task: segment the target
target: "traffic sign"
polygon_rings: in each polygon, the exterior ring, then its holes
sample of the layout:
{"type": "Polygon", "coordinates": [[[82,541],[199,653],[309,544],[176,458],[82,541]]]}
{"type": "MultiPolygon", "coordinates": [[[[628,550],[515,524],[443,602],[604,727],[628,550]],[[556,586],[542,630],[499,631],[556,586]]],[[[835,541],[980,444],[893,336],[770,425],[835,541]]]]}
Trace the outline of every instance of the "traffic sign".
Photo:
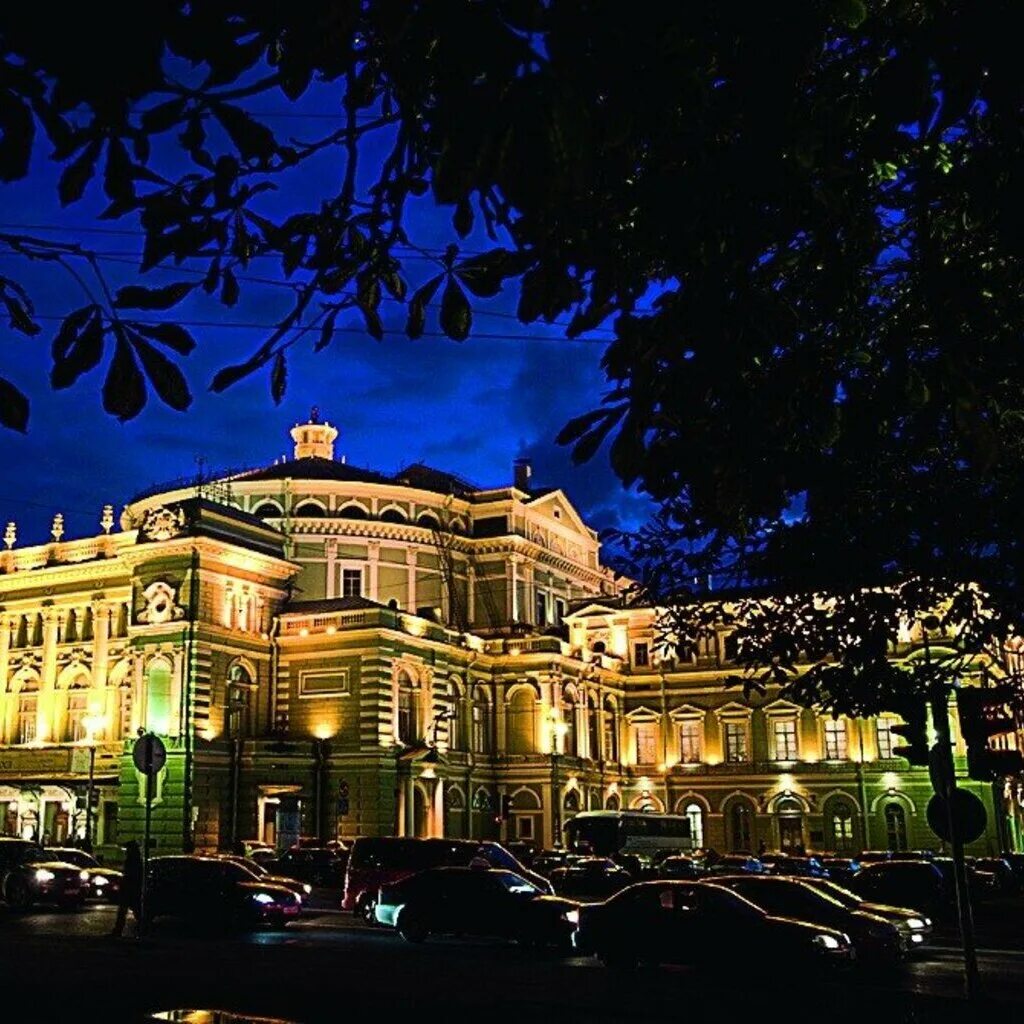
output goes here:
{"type": "Polygon", "coordinates": [[[134,763],[139,772],[147,776],[156,775],[165,765],[167,756],[165,744],[153,733],[146,733],[135,741],[132,754],[134,763]]]}
{"type": "MultiPolygon", "coordinates": [[[[953,811],[957,821],[962,842],[969,843],[978,839],[984,834],[987,816],[984,804],[975,794],[963,789],[955,789],[953,793],[953,811]]],[[[952,842],[949,827],[949,821],[946,798],[937,794],[932,796],[928,803],[926,813],[928,824],[937,836],[947,842],[952,842]]]]}

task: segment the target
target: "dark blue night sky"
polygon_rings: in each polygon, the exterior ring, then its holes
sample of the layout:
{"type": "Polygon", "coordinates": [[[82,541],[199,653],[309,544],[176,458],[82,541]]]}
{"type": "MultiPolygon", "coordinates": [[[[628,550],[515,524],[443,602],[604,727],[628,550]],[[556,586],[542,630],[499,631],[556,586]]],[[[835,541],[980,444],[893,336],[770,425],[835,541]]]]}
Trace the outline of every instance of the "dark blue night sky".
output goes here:
{"type": "MultiPolygon", "coordinates": [[[[595,528],[637,525],[649,506],[641,496],[624,492],[609,469],[604,451],[588,466],[577,468],[552,440],[568,418],[595,407],[605,388],[600,362],[608,327],[576,342],[566,341],[557,325],[520,325],[514,316],[516,285],[486,305],[476,299],[473,337],[462,345],[437,336],[410,342],[403,335],[404,308],[393,302],[382,307],[387,336],[381,344],[364,335],[358,312],[338,321],[343,329],[325,352],[293,351],[286,399],[274,407],[264,373],[215,396],[206,387],[219,367],[242,360],[269,332],[266,328],[224,326],[228,324],[269,325],[289,307],[290,293],[279,285],[244,282],[240,304],[229,310],[201,294],[161,317],[211,325],[191,327],[199,346],[184,362],[195,400],[188,414],[173,413],[152,397],[140,418],[122,425],[101,410],[102,366],[65,391],[53,393],[48,386],[49,347],[60,316],[86,302],[80,288],[57,267],[30,267],[11,255],[0,255],[0,272],[26,283],[45,326],[42,336],[29,340],[2,330],[4,372],[32,398],[29,435],[1,432],[0,518],[18,522],[19,544],[45,541],[54,512],[64,512],[69,537],[96,532],[101,506],[108,501],[118,508],[137,491],[153,483],[195,474],[197,455],[213,470],[265,464],[290,450],[287,428],[306,418],[313,404],[342,431],[336,450],[352,463],[388,471],[420,459],[484,486],[510,482],[513,458],[530,457],[537,486],[563,486],[595,528]]],[[[81,203],[62,212],[55,196],[56,167],[38,151],[29,181],[0,190],[0,232],[26,225],[26,233],[78,242],[101,253],[103,267],[114,286],[135,279],[134,262],[142,240],[130,219],[107,223],[93,218],[106,203],[95,181],[81,203]]],[[[425,198],[409,217],[410,235],[433,250],[451,241],[450,215],[425,198]]],[[[292,213],[296,189],[334,181],[338,167],[326,162],[306,170],[266,207],[271,217],[292,213]]],[[[249,276],[280,280],[280,268],[272,259],[256,259],[249,276]]],[[[412,287],[437,270],[421,256],[407,264],[412,287]]],[[[146,283],[157,284],[190,276],[172,272],[147,274],[146,283]]],[[[471,235],[462,245],[471,250],[484,241],[471,235]]],[[[298,133],[302,118],[287,125],[298,133]]],[[[186,263],[197,274],[203,263],[186,263]]],[[[437,326],[428,316],[428,335],[437,326]]]]}

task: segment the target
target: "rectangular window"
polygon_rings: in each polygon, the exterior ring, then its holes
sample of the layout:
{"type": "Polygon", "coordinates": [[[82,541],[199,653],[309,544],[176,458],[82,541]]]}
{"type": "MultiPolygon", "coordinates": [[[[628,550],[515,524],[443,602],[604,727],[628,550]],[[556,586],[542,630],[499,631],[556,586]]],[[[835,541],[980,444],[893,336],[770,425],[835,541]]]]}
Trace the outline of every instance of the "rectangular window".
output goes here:
{"type": "Polygon", "coordinates": [[[537,592],[535,596],[535,625],[539,627],[543,627],[547,625],[547,596],[541,592],[537,592]]]}
{"type": "Polygon", "coordinates": [[[885,717],[876,719],[876,737],[878,758],[883,760],[892,758],[893,742],[893,736],[891,729],[894,723],[893,719],[885,717]]]}
{"type": "Polygon", "coordinates": [[[532,840],[534,837],[534,820],[533,816],[527,815],[521,815],[516,817],[516,830],[517,838],[521,840],[532,840]]]}
{"type": "Polygon", "coordinates": [[[567,604],[563,599],[555,598],[554,603],[554,610],[555,614],[554,623],[556,625],[561,625],[567,611],[567,604]]]}
{"type": "Polygon", "coordinates": [[[362,596],[362,588],[363,572],[361,568],[343,568],[342,573],[341,588],[343,597],[354,596],[362,596]]]}
{"type": "Polygon", "coordinates": [[[845,721],[829,719],[825,723],[824,729],[825,751],[825,760],[845,760],[847,756],[847,735],[845,721]]]}
{"type": "Polygon", "coordinates": [[[331,670],[327,671],[305,671],[300,673],[299,680],[299,694],[302,698],[339,696],[348,693],[348,673],[343,670],[331,670]]]}
{"type": "Polygon", "coordinates": [[[636,725],[637,764],[645,766],[657,764],[657,726],[653,723],[641,723],[636,725]]]}
{"type": "Polygon", "coordinates": [[[67,738],[72,742],[79,742],[87,738],[84,721],[87,710],[87,694],[83,692],[72,692],[68,694],[67,738]]]}
{"type": "Polygon", "coordinates": [[[29,696],[23,696],[19,697],[18,728],[18,743],[27,744],[35,741],[37,734],[37,698],[34,694],[29,696]]]}
{"type": "Polygon", "coordinates": [[[638,667],[647,667],[649,664],[649,646],[646,642],[634,644],[634,664],[638,667]]]}
{"type": "Polygon", "coordinates": [[[797,723],[793,718],[784,720],[776,720],[772,723],[773,741],[773,759],[780,761],[794,761],[797,757],[797,723]]]}
{"type": "Polygon", "coordinates": [[[684,764],[693,764],[700,763],[702,759],[702,724],[698,719],[682,721],[679,728],[680,762],[684,764]]]}
{"type": "Polygon", "coordinates": [[[726,761],[730,763],[740,763],[748,761],[747,726],[745,722],[725,722],[725,747],[726,761]]]}

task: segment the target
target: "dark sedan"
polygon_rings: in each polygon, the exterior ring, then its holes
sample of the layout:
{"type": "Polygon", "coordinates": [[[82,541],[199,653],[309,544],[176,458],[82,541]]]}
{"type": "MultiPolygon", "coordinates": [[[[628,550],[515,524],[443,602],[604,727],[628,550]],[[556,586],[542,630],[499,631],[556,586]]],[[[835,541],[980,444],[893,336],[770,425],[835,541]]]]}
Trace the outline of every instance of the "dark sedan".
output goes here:
{"type": "Polygon", "coordinates": [[[500,869],[446,867],[426,870],[395,883],[381,887],[375,912],[378,923],[393,927],[409,942],[423,942],[429,935],[450,934],[502,937],[530,945],[568,948],[578,920],[579,906],[571,901],[547,895],[529,881],[510,871],[500,869]]]}
{"type": "Polygon", "coordinates": [[[851,910],[860,910],[884,918],[897,926],[904,934],[905,942],[910,953],[924,948],[932,934],[933,924],[931,918],[917,910],[867,901],[852,891],[828,879],[806,879],[805,883],[822,892],[839,902],[851,910]]]}
{"type": "Polygon", "coordinates": [[[88,892],[88,876],[84,870],[75,865],[53,857],[32,842],[15,839],[2,839],[0,843],[0,893],[8,905],[17,910],[24,910],[38,904],[47,904],[69,909],[81,906],[88,892]]]}
{"type": "Polygon", "coordinates": [[[93,855],[77,848],[45,848],[45,854],[55,860],[73,865],[86,872],[86,897],[101,902],[114,903],[118,902],[123,875],[121,871],[103,866],[93,855]]]}
{"type": "Polygon", "coordinates": [[[334,887],[341,887],[344,883],[347,858],[347,852],[331,846],[314,847],[305,845],[296,845],[286,850],[276,859],[263,861],[263,866],[270,874],[289,878],[315,886],[334,887]]]}
{"type": "Polygon", "coordinates": [[[929,861],[893,860],[865,864],[850,883],[851,890],[869,902],[893,905],[907,905],[919,909],[933,918],[949,915],[952,905],[952,889],[947,886],[947,881],[939,866],[929,861]]]}
{"type": "Polygon", "coordinates": [[[760,968],[803,966],[824,962],[848,963],[854,955],[849,937],[838,929],[791,918],[773,916],[717,881],[700,882],[662,881],[634,884],[602,904],[581,907],[575,944],[581,952],[596,954],[607,966],[629,968],[642,961],[702,965],[708,967],[733,965],[739,962],[760,968]]]}
{"type": "Polygon", "coordinates": [[[289,889],[254,879],[248,870],[223,858],[181,855],[156,858],[150,862],[145,909],[146,918],[172,917],[203,925],[220,925],[248,927],[264,924],[280,926],[297,917],[301,907],[300,899],[289,889]]]}
{"type": "Polygon", "coordinates": [[[665,879],[694,880],[704,877],[708,872],[703,859],[685,855],[675,855],[663,859],[657,869],[659,877],[665,879]]]}
{"type": "Polygon", "coordinates": [[[808,921],[839,930],[850,936],[860,959],[876,965],[893,966],[905,956],[910,943],[897,926],[883,917],[863,910],[859,907],[848,907],[838,900],[800,879],[774,876],[720,878],[720,883],[741,895],[770,915],[808,921]]]}
{"type": "Polygon", "coordinates": [[[607,898],[631,883],[634,879],[630,873],[610,859],[598,857],[583,857],[573,863],[553,870],[548,876],[556,894],[577,899],[601,900],[607,898]]]}
{"type": "Polygon", "coordinates": [[[267,884],[281,886],[288,889],[297,895],[301,905],[312,892],[312,885],[290,877],[272,874],[261,864],[250,858],[231,855],[224,858],[224,859],[245,869],[253,879],[267,884]]]}

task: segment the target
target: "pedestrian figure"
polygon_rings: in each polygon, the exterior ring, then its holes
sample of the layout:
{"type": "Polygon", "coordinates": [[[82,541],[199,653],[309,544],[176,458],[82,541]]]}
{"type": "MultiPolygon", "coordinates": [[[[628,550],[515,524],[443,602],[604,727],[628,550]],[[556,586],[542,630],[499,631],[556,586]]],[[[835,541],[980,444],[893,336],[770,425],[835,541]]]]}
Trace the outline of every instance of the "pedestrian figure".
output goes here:
{"type": "Polygon", "coordinates": [[[138,930],[141,923],[141,896],[143,867],[140,844],[134,839],[126,843],[126,852],[116,920],[111,933],[111,937],[122,937],[129,909],[131,910],[138,930]]]}

